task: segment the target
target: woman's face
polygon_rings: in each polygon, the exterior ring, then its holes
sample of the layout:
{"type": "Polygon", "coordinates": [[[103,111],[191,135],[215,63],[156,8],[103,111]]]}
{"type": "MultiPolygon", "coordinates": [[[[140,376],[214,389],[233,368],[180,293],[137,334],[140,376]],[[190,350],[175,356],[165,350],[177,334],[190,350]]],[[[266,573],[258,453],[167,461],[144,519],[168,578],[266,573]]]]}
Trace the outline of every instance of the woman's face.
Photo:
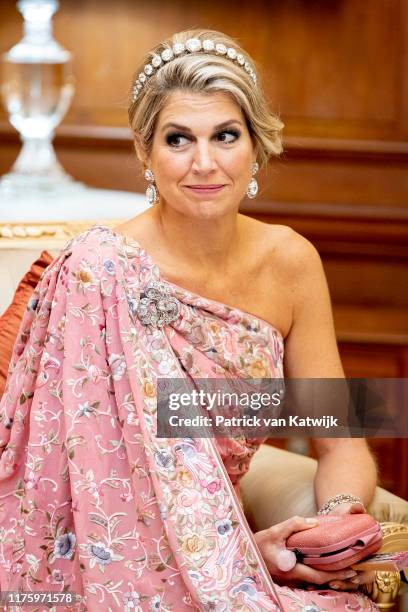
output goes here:
{"type": "Polygon", "coordinates": [[[149,157],[146,162],[153,172],[161,199],[171,208],[194,218],[214,218],[237,210],[252,175],[252,164],[256,158],[254,147],[241,109],[228,94],[222,93],[200,94],[177,91],[172,93],[159,115],[149,157]]]}

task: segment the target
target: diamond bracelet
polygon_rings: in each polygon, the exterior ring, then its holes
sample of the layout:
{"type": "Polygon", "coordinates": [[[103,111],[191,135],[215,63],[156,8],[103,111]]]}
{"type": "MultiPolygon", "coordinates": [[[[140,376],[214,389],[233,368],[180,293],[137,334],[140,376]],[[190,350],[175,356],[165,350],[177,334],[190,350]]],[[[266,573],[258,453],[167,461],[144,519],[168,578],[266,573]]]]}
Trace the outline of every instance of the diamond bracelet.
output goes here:
{"type": "Polygon", "coordinates": [[[332,509],[339,505],[343,503],[359,503],[364,505],[360,498],[351,494],[340,494],[328,499],[325,503],[320,509],[317,513],[317,515],[325,515],[329,513],[332,509]]]}

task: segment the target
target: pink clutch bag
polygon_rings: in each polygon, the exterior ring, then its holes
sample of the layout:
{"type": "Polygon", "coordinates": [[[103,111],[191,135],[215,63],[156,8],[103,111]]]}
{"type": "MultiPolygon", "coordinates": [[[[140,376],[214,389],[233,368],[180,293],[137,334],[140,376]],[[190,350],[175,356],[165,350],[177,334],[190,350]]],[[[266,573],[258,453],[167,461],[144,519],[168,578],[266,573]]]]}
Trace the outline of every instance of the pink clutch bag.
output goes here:
{"type": "Polygon", "coordinates": [[[317,569],[326,570],[341,570],[369,556],[380,549],[382,542],[382,533],[380,524],[371,516],[367,514],[350,514],[342,516],[329,515],[323,516],[317,516],[319,523],[316,527],[311,528],[292,534],[286,541],[286,547],[295,553],[299,562],[317,569]]]}

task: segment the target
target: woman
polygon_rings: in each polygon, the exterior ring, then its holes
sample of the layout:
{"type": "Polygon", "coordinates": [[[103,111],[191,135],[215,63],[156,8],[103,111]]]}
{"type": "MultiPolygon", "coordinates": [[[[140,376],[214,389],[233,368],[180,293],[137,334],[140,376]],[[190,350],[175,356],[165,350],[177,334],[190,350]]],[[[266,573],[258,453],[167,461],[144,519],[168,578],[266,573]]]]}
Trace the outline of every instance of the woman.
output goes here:
{"type": "MultiPolygon", "coordinates": [[[[14,350],[6,389],[1,404],[1,590],[69,591],[78,594],[77,610],[194,610],[373,610],[378,608],[357,590],[354,571],[321,572],[301,565],[284,546],[289,534],[312,527],[316,522],[297,516],[252,535],[239,504],[239,481],[261,441],[231,438],[167,439],[156,436],[156,382],[158,378],[282,378],[285,357],[286,377],[344,377],[334,335],[329,296],[319,256],[310,243],[288,227],[260,223],[237,213],[242,197],[257,195],[256,168],[281,151],[280,134],[283,124],[269,112],[249,56],[223,33],[196,30],[177,34],[147,55],[134,84],[129,112],[138,157],[144,165],[151,208],[114,230],[99,225],[71,240],[45,272],[27,309],[14,350]]],[[[319,440],[320,457],[315,494],[319,508],[332,500],[331,513],[362,512],[374,493],[376,468],[362,440],[319,440]]]]}

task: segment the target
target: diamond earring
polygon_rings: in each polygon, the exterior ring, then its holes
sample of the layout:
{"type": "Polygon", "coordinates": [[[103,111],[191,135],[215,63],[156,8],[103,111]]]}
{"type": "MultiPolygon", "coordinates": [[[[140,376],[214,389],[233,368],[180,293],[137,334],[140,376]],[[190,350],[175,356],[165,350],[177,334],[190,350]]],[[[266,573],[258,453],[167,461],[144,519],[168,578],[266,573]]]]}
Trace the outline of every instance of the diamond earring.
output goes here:
{"type": "Polygon", "coordinates": [[[146,169],[144,174],[144,178],[150,183],[146,190],[146,194],[147,202],[151,205],[155,204],[158,200],[158,193],[157,188],[155,182],[155,177],[153,173],[150,169],[146,169]]]}
{"type": "MultiPolygon", "coordinates": [[[[247,187],[246,193],[247,197],[252,199],[255,198],[258,192],[258,184],[257,180],[253,177],[250,181],[247,187]]],[[[259,168],[259,167],[258,163],[254,162],[252,165],[252,174],[254,175],[258,172],[259,168]]]]}

